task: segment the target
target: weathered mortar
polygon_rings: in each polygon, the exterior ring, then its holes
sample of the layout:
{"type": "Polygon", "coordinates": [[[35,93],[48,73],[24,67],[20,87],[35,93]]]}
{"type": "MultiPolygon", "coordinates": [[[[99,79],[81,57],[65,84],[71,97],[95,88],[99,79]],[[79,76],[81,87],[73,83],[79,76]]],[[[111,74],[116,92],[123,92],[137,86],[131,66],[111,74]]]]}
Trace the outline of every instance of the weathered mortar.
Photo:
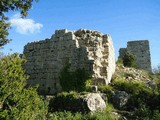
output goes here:
{"type": "Polygon", "coordinates": [[[137,41],[131,41],[127,42],[127,48],[121,48],[119,51],[119,57],[121,58],[123,57],[125,52],[128,51],[135,55],[137,59],[138,68],[141,69],[148,70],[146,71],[151,71],[151,61],[150,54],[149,41],[147,40],[141,40],[137,41]]]}
{"type": "Polygon", "coordinates": [[[107,84],[110,82],[113,72],[114,74],[115,68],[115,60],[114,49],[111,38],[109,35],[104,35],[99,32],[90,30],[80,29],[80,30],[73,32],[74,31],[60,30],[56,30],[54,35],[52,35],[51,39],[48,39],[36,42],[28,43],[24,48],[24,53],[23,53],[26,57],[27,61],[24,67],[26,69],[26,73],[30,75],[28,82],[31,85],[39,84],[39,92],[45,94],[53,94],[60,91],[61,89],[59,78],[60,71],[62,70],[67,62],[71,64],[70,71],[74,71],[78,68],[83,68],[87,71],[91,73],[92,73],[92,77],[94,82],[94,84],[103,83],[107,84]]]}

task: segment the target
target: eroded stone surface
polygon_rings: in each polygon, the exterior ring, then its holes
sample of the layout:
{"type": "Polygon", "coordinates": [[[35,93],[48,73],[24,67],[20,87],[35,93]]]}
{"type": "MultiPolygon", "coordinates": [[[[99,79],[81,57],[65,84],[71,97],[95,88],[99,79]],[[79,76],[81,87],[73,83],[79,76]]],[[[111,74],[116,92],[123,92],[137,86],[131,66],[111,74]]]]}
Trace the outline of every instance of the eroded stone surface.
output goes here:
{"type": "Polygon", "coordinates": [[[100,32],[83,29],[78,30],[74,32],[75,31],[69,31],[65,29],[61,30],[56,30],[54,35],[49,39],[44,40],[35,42],[29,43],[24,47],[24,53],[22,53],[26,56],[27,62],[24,66],[25,70],[26,68],[26,73],[30,75],[28,82],[31,85],[39,84],[39,92],[42,94],[53,94],[60,91],[62,89],[60,84],[59,77],[60,72],[64,67],[66,63],[70,63],[71,64],[70,69],[70,71],[74,71],[78,68],[83,68],[87,71],[92,74],[93,82],[95,85],[101,83],[107,84],[110,82],[113,72],[114,74],[115,68],[115,58],[114,49],[111,38],[108,34],[104,35],[100,32]]]}

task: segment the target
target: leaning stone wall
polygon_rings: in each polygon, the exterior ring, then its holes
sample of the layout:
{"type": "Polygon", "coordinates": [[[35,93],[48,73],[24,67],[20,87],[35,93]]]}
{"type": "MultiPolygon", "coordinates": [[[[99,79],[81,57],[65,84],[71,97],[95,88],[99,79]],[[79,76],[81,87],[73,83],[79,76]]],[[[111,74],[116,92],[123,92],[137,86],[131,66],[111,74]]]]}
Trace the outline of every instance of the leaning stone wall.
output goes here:
{"type": "Polygon", "coordinates": [[[119,54],[120,56],[118,57],[122,58],[124,54],[125,51],[128,51],[135,55],[137,59],[138,68],[141,69],[148,70],[146,71],[151,71],[151,61],[150,54],[149,41],[147,40],[141,40],[137,41],[128,41],[127,44],[127,48],[122,48],[119,50],[119,54]]]}
{"type": "Polygon", "coordinates": [[[26,68],[26,73],[30,75],[28,82],[31,85],[39,84],[39,91],[40,93],[49,94],[53,94],[60,91],[62,89],[60,84],[59,77],[60,72],[64,67],[66,63],[70,63],[70,71],[74,71],[79,68],[83,68],[87,71],[91,73],[94,83],[97,84],[102,82],[106,84],[110,82],[113,72],[114,74],[115,68],[115,62],[114,49],[111,38],[109,35],[104,35],[99,32],[89,30],[81,29],[74,32],[75,31],[60,30],[56,30],[54,35],[49,39],[44,40],[35,42],[29,43],[24,47],[24,53],[22,53],[26,56],[27,62],[24,66],[25,70],[26,68]]]}

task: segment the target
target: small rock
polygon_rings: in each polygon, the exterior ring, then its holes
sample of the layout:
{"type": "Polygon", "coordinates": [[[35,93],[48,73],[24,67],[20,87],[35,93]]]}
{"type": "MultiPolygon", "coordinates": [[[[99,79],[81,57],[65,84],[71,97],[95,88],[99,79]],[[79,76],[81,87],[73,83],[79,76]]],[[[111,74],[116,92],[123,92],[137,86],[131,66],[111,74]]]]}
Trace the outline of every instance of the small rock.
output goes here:
{"type": "Polygon", "coordinates": [[[151,88],[154,89],[156,88],[156,83],[155,82],[150,80],[151,81],[146,82],[146,85],[151,88]]]}
{"type": "Polygon", "coordinates": [[[129,94],[124,91],[119,91],[115,93],[112,95],[112,102],[115,107],[120,108],[121,108],[126,105],[127,102],[129,98],[129,94]]]}

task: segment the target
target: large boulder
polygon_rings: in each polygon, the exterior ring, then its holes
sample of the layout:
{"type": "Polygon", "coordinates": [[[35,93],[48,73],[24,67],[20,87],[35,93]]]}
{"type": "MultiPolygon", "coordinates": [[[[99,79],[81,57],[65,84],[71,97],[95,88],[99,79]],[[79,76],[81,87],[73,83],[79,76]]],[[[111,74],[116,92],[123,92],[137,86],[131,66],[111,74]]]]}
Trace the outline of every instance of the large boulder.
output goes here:
{"type": "Polygon", "coordinates": [[[82,105],[84,105],[86,109],[90,111],[91,112],[100,111],[104,111],[106,107],[106,103],[105,102],[102,98],[100,94],[96,93],[91,93],[87,94],[83,96],[82,97],[83,101],[82,105]]]}

